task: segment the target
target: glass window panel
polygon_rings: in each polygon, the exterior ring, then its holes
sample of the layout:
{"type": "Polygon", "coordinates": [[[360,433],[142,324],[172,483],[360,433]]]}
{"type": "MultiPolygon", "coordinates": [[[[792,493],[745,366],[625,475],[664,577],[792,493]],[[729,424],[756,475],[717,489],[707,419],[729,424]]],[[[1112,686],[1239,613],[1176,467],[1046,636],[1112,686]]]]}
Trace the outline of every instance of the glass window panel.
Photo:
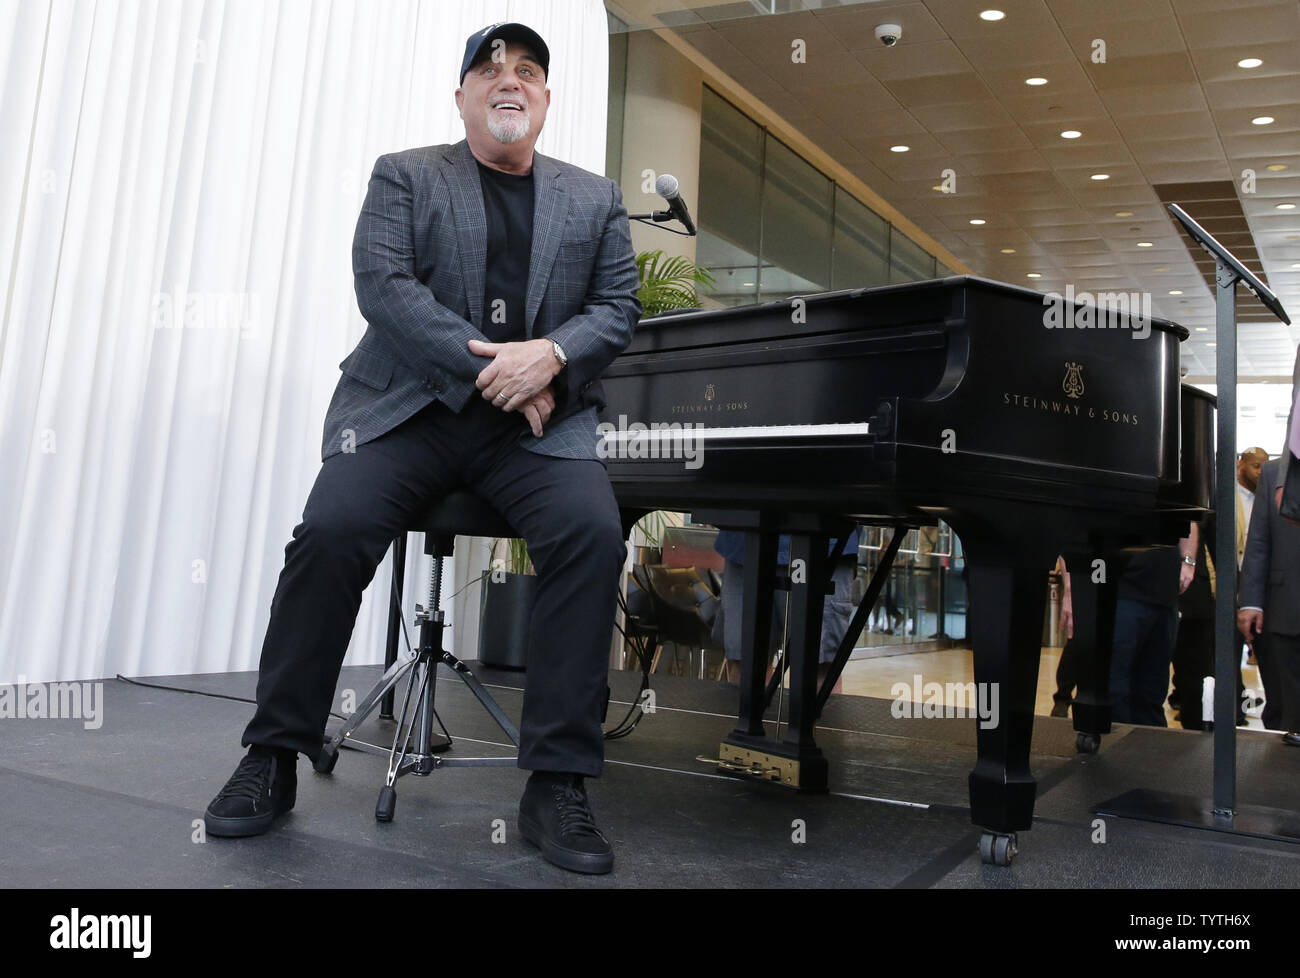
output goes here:
{"type": "Polygon", "coordinates": [[[779,141],[768,135],[762,201],[762,268],[760,286],[762,298],[768,299],[810,292],[824,291],[830,287],[831,222],[833,185],[829,179],[779,141]]]}
{"type": "Polygon", "coordinates": [[[832,288],[837,290],[881,286],[889,283],[889,223],[842,189],[836,187],[832,288]]]}
{"type": "Polygon", "coordinates": [[[751,304],[757,301],[757,257],[759,248],[760,218],[758,203],[760,197],[763,135],[761,128],[706,86],[703,93],[701,124],[700,193],[696,263],[714,273],[717,289],[707,292],[709,299],[724,305],[751,304]]]}
{"type": "Polygon", "coordinates": [[[935,277],[935,258],[919,245],[891,225],[890,276],[891,284],[927,280],[935,277]]]}

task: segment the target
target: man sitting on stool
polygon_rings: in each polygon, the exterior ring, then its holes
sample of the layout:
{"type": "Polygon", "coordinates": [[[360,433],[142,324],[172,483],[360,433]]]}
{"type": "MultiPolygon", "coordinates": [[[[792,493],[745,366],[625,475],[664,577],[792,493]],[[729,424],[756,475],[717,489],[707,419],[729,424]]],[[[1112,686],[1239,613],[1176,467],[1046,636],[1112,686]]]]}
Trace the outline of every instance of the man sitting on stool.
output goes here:
{"type": "Polygon", "coordinates": [[[323,745],[326,720],[362,595],[391,542],[437,499],[463,486],[479,494],[523,535],[538,573],[518,765],[532,772],[520,804],[520,831],[550,861],[571,870],[598,873],[612,869],[613,851],[592,820],[583,779],[601,774],[604,742],[601,721],[619,576],[626,553],[619,512],[597,446],[596,408],[603,403],[598,377],[629,342],[640,313],[637,272],[619,187],[603,177],[533,152],[550,103],[548,47],[535,32],[519,24],[497,24],[468,38],[455,97],[467,133],[464,141],[381,156],[374,169],[352,246],[356,293],[369,329],[348,359],[325,420],[323,463],[286,553],[262,650],[256,712],[242,736],[248,754],[206,811],[207,832],[214,835],[257,835],[295,804],[297,753],[316,759],[323,745]]]}

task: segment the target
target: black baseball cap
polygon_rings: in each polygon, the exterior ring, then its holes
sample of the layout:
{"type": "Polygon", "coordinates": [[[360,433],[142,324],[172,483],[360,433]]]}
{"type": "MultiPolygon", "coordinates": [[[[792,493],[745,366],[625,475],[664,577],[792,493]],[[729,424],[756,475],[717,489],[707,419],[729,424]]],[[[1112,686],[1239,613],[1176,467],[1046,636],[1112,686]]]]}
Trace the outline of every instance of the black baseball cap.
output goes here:
{"type": "Polygon", "coordinates": [[[496,23],[472,35],[467,40],[465,52],[460,74],[460,84],[468,72],[484,56],[484,50],[496,39],[521,42],[531,48],[543,70],[549,78],[549,49],[541,37],[536,32],[524,25],[517,23],[496,23]]]}

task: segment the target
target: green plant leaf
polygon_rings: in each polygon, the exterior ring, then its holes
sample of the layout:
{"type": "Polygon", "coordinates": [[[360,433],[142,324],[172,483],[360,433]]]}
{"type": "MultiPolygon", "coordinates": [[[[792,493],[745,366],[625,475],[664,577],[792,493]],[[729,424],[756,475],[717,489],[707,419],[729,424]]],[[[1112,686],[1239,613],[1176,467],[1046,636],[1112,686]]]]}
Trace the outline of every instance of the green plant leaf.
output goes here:
{"type": "Polygon", "coordinates": [[[643,308],[643,316],[649,316],[668,311],[699,306],[699,288],[713,289],[717,283],[709,271],[680,256],[665,257],[662,249],[636,254],[639,281],[638,298],[643,308]]]}

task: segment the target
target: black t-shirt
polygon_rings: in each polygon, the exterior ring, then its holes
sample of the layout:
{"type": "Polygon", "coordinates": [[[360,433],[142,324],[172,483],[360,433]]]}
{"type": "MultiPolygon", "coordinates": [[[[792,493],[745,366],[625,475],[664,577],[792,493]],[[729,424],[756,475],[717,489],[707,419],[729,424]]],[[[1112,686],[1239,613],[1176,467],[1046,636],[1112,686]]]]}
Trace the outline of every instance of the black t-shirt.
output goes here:
{"type": "Polygon", "coordinates": [[[493,342],[519,341],[525,338],[525,306],[532,240],[534,205],[534,181],[531,173],[521,176],[498,171],[478,163],[487,225],[486,266],[482,332],[493,342]]]}
{"type": "Polygon", "coordinates": [[[1129,561],[1121,578],[1118,590],[1118,597],[1173,608],[1178,606],[1181,559],[1180,549],[1172,546],[1157,546],[1141,552],[1129,561]]]}

